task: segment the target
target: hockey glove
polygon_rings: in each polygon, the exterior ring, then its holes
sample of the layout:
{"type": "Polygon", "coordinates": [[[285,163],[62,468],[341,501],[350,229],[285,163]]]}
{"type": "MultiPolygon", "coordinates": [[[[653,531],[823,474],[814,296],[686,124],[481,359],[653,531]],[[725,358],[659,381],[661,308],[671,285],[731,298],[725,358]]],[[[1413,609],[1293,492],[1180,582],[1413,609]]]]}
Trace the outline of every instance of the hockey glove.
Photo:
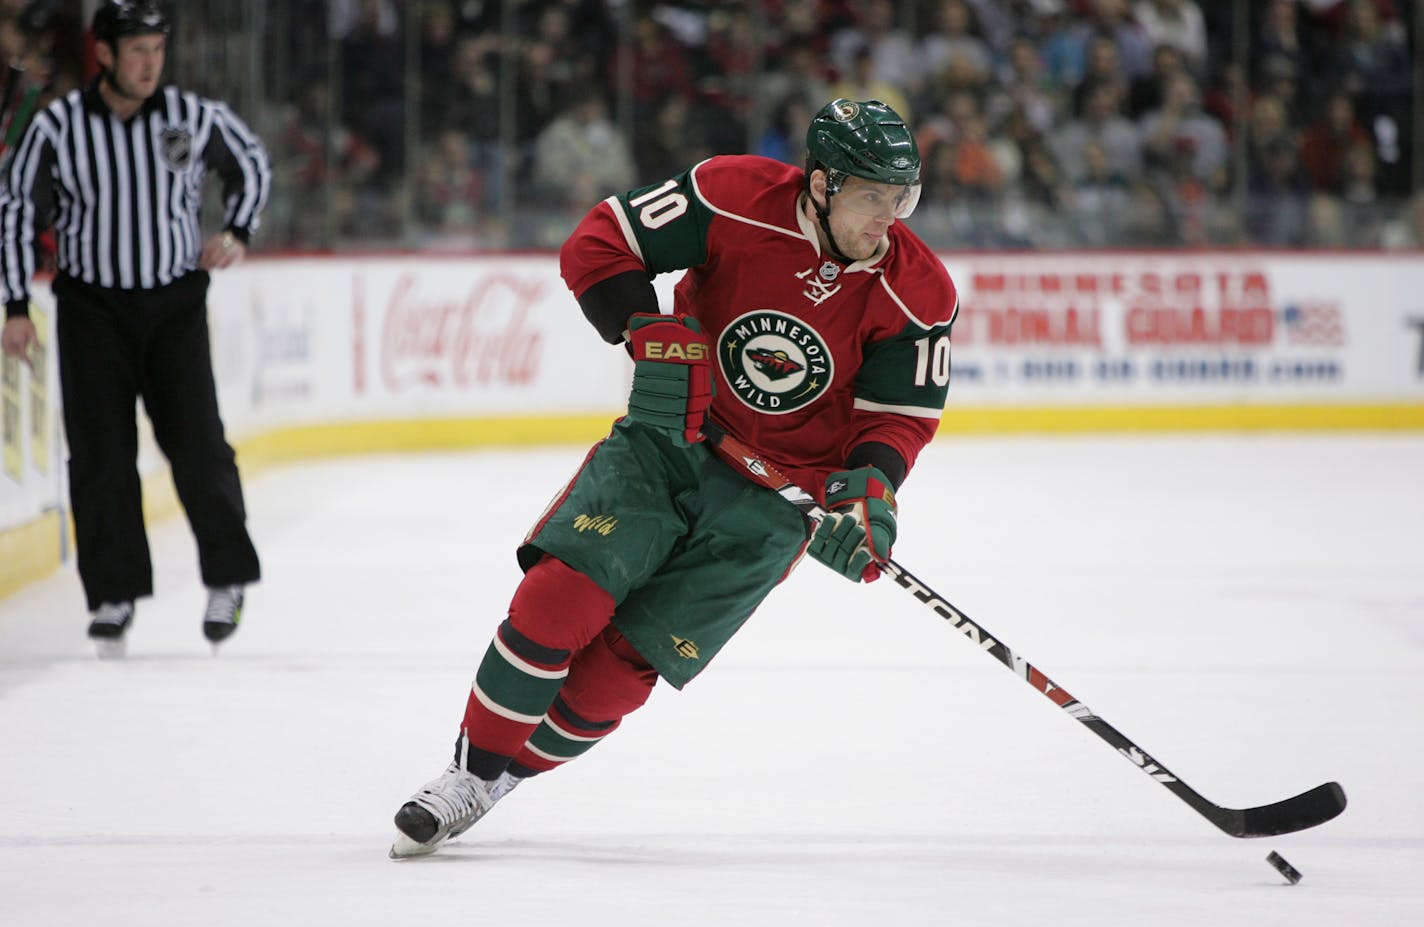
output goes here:
{"type": "Polygon", "coordinates": [[[700,430],[713,394],[710,348],[696,319],[685,315],[665,315],[637,313],[629,317],[628,330],[635,368],[627,413],[631,419],[666,434],[680,447],[704,440],[700,430]]]}
{"type": "Polygon", "coordinates": [[[853,470],[836,472],[828,477],[826,487],[826,507],[829,513],[818,526],[807,548],[812,556],[854,581],[872,582],[880,576],[880,565],[887,561],[897,533],[896,513],[897,507],[891,482],[879,469],[869,466],[853,470]]]}

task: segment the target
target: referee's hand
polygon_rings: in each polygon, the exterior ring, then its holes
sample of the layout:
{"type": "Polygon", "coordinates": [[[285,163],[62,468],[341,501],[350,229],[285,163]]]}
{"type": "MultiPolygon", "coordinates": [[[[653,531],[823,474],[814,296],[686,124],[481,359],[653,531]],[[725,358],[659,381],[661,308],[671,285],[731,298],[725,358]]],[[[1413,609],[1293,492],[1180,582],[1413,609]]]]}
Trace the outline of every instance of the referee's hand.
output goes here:
{"type": "Polygon", "coordinates": [[[230,232],[225,231],[209,238],[204,247],[199,262],[200,267],[205,270],[222,269],[238,263],[246,254],[246,245],[230,232]]]}
{"type": "Polygon", "coordinates": [[[34,323],[26,316],[16,316],[6,320],[0,338],[0,346],[5,356],[19,358],[34,371],[30,353],[38,347],[38,339],[34,323]]]}

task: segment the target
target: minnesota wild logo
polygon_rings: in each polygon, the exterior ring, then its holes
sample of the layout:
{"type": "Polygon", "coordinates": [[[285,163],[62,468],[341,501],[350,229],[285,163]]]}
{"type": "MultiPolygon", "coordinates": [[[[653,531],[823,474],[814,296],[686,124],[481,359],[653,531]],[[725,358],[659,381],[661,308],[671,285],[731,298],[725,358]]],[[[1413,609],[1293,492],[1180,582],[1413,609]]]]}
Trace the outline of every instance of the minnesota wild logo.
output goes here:
{"type": "Polygon", "coordinates": [[[719,356],[726,378],[741,401],[758,411],[770,414],[784,414],[806,406],[827,390],[833,375],[833,362],[824,339],[804,321],[793,316],[769,310],[757,310],[740,316],[728,325],[719,339],[719,356]]]}

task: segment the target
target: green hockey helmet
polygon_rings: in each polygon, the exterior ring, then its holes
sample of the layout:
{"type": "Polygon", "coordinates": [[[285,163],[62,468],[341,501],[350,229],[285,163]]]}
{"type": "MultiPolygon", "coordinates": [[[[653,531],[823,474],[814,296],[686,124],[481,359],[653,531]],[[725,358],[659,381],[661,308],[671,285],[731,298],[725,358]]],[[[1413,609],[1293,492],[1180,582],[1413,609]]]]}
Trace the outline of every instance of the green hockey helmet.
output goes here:
{"type": "Polygon", "coordinates": [[[828,196],[840,193],[847,177],[856,177],[870,182],[907,188],[896,199],[895,218],[906,218],[919,200],[921,161],[914,137],[905,122],[891,107],[877,100],[859,102],[841,98],[828,103],[813,118],[807,132],[807,175],[817,168],[826,171],[828,196]]]}

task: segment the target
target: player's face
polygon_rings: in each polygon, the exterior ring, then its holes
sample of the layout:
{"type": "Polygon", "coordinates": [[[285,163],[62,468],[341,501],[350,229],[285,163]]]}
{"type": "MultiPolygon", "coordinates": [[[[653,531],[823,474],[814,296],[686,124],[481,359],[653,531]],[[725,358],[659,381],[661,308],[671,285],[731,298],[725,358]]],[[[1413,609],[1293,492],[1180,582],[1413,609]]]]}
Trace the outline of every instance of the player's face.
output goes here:
{"type": "MultiPolygon", "coordinates": [[[[874,183],[850,176],[844,183],[840,191],[829,198],[829,223],[836,246],[848,257],[855,261],[863,260],[872,256],[895,221],[900,196],[906,188],[874,183]]],[[[812,192],[822,203],[826,203],[824,175],[817,171],[812,180],[812,192]]]]}
{"type": "Polygon", "coordinates": [[[124,97],[139,100],[146,99],[156,91],[164,67],[166,52],[166,37],[158,34],[119,38],[117,42],[117,49],[111,52],[106,43],[97,43],[96,50],[100,63],[112,72],[112,86],[124,97]]]}

